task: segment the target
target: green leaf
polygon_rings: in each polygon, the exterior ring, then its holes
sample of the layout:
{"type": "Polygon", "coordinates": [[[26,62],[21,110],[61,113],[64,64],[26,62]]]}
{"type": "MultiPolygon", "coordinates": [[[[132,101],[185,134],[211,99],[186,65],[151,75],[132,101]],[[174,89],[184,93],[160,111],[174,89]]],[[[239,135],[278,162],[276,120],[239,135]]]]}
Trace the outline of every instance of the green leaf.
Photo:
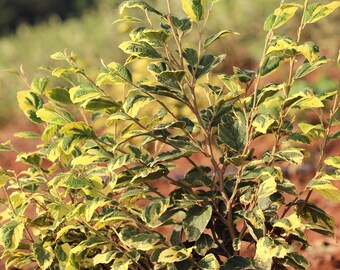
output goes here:
{"type": "Polygon", "coordinates": [[[323,138],[325,132],[324,127],[320,124],[314,125],[307,123],[299,122],[298,125],[301,130],[305,135],[310,136],[313,138],[323,138]]]}
{"type": "Polygon", "coordinates": [[[319,194],[319,195],[328,200],[334,202],[340,203],[340,190],[336,187],[329,181],[314,179],[308,184],[308,186],[307,187],[313,190],[319,194]]]}
{"type": "Polygon", "coordinates": [[[284,161],[297,165],[301,164],[305,156],[305,150],[301,148],[287,148],[277,152],[274,154],[275,158],[275,161],[281,162],[284,161]]]}
{"type": "Polygon", "coordinates": [[[108,119],[107,119],[105,123],[107,124],[105,125],[110,125],[119,121],[124,121],[131,120],[131,117],[125,113],[120,112],[116,112],[116,113],[111,114],[108,119]]]}
{"type": "Polygon", "coordinates": [[[11,151],[15,151],[13,147],[13,146],[10,141],[6,141],[8,142],[0,143],[0,152],[11,151]]]}
{"type": "Polygon", "coordinates": [[[134,95],[136,96],[131,96],[127,98],[127,99],[123,105],[123,108],[127,114],[128,113],[133,118],[137,116],[139,110],[144,107],[153,100],[153,98],[148,96],[138,95],[134,95]]]}
{"type": "Polygon", "coordinates": [[[96,163],[102,162],[104,157],[104,161],[106,158],[106,157],[99,155],[87,155],[83,154],[83,155],[77,157],[72,160],[71,164],[73,167],[76,166],[83,166],[90,165],[96,163]]]}
{"type": "Polygon", "coordinates": [[[154,228],[160,226],[165,220],[162,222],[159,218],[166,212],[170,205],[170,199],[169,197],[166,199],[156,199],[149,204],[144,210],[141,216],[142,220],[148,224],[151,228],[154,228]]]}
{"type": "Polygon", "coordinates": [[[216,57],[212,55],[208,54],[209,55],[203,55],[198,65],[198,67],[196,71],[195,78],[197,79],[204,75],[212,70],[226,58],[226,55],[220,55],[216,57]]]}
{"type": "Polygon", "coordinates": [[[110,171],[111,172],[122,167],[131,163],[135,161],[135,157],[132,155],[128,154],[125,154],[117,156],[115,158],[111,160],[109,165],[108,168],[110,171]]]}
{"type": "Polygon", "coordinates": [[[282,229],[286,232],[288,233],[292,233],[296,232],[296,230],[304,231],[305,229],[304,223],[303,225],[301,221],[301,219],[296,215],[298,214],[294,213],[289,216],[277,220],[273,223],[273,227],[277,227],[282,229]]]}
{"type": "Polygon", "coordinates": [[[154,75],[155,77],[163,72],[167,71],[171,71],[171,68],[167,63],[163,62],[151,62],[147,67],[148,71],[154,75]]]}
{"type": "Polygon", "coordinates": [[[220,265],[218,261],[214,255],[210,253],[210,254],[207,255],[198,262],[198,267],[203,270],[218,270],[220,269],[220,265]]]}
{"type": "Polygon", "coordinates": [[[86,180],[82,179],[79,178],[71,175],[71,176],[68,177],[64,179],[59,184],[59,186],[74,189],[81,189],[88,186],[89,184],[86,180]]]}
{"type": "Polygon", "coordinates": [[[176,89],[180,89],[180,84],[185,74],[185,71],[181,70],[171,70],[171,67],[167,64],[163,62],[158,62],[156,63],[152,63],[148,65],[148,70],[156,77],[157,81],[161,83],[176,89]]]}
{"type": "Polygon", "coordinates": [[[110,74],[113,76],[117,76],[122,80],[128,83],[132,83],[133,81],[131,72],[124,66],[120,64],[115,62],[112,62],[106,66],[110,69],[110,74]]]}
{"type": "Polygon", "coordinates": [[[240,82],[245,83],[247,83],[251,81],[255,76],[255,72],[252,70],[248,70],[243,68],[237,67],[234,66],[233,69],[234,74],[233,77],[237,78],[240,82]]]}
{"type": "Polygon", "coordinates": [[[321,99],[317,97],[313,91],[307,88],[304,92],[300,92],[295,94],[288,98],[284,101],[284,106],[287,107],[299,109],[303,110],[306,109],[316,108],[320,108],[324,107],[324,105],[321,100],[321,99]]]}
{"type": "Polygon", "coordinates": [[[106,215],[105,215],[100,219],[98,221],[93,228],[98,230],[103,228],[106,226],[110,226],[113,222],[132,221],[134,220],[126,214],[120,211],[113,211],[111,212],[110,212],[106,215]]]}
{"type": "Polygon", "coordinates": [[[36,167],[40,167],[42,160],[39,154],[35,152],[36,153],[32,152],[33,153],[21,153],[17,155],[17,159],[20,160],[26,164],[36,167]]]}
{"type": "Polygon", "coordinates": [[[182,129],[184,128],[186,123],[182,121],[174,121],[176,122],[172,122],[162,123],[157,125],[153,127],[153,130],[157,130],[170,129],[175,128],[182,129]]]}
{"type": "Polygon", "coordinates": [[[274,14],[270,15],[266,20],[264,24],[264,30],[269,31],[269,30],[278,28],[285,24],[285,23],[293,17],[298,9],[302,7],[301,5],[292,3],[288,3],[290,4],[284,4],[282,5],[274,11],[274,14]]]}
{"type": "Polygon", "coordinates": [[[169,173],[169,169],[165,167],[160,165],[156,165],[155,167],[151,168],[146,168],[132,178],[131,183],[136,183],[143,182],[151,180],[156,180],[168,174],[169,173]]]}
{"type": "Polygon", "coordinates": [[[51,246],[44,247],[40,244],[38,243],[34,243],[33,246],[34,253],[37,260],[38,264],[43,270],[48,269],[51,265],[53,261],[54,257],[54,253],[51,247],[51,246]]]}
{"type": "Polygon", "coordinates": [[[116,259],[112,265],[111,266],[110,270],[129,270],[129,267],[131,263],[132,265],[132,260],[127,258],[126,257],[125,255],[123,258],[116,259]]]}
{"type": "Polygon", "coordinates": [[[4,171],[1,168],[0,171],[0,187],[4,187],[7,183],[7,182],[10,178],[8,174],[4,171]]]}
{"type": "Polygon", "coordinates": [[[176,224],[173,230],[171,235],[170,240],[171,245],[175,246],[177,245],[181,245],[182,243],[182,232],[183,228],[182,225],[180,225],[176,224]]]}
{"type": "Polygon", "coordinates": [[[17,192],[19,191],[14,191],[9,197],[9,201],[14,209],[17,209],[24,205],[25,201],[26,203],[26,198],[25,193],[17,192]]]}
{"type": "Polygon", "coordinates": [[[266,56],[279,56],[277,57],[286,56],[291,57],[297,55],[297,46],[296,42],[291,39],[290,37],[284,36],[273,36],[270,41],[270,44],[266,52],[266,56]]]}
{"type": "Polygon", "coordinates": [[[148,93],[150,93],[162,96],[170,97],[183,103],[185,103],[185,100],[181,92],[177,90],[166,87],[167,86],[157,85],[154,86],[150,85],[143,84],[139,86],[142,90],[148,93]]]}
{"type": "Polygon", "coordinates": [[[331,60],[325,57],[319,57],[319,58],[312,63],[311,63],[306,59],[303,63],[296,71],[295,76],[294,74],[294,79],[298,79],[303,77],[307,75],[317,69],[321,66],[331,61],[331,60]]]}
{"type": "Polygon", "coordinates": [[[40,138],[41,135],[38,133],[30,131],[25,131],[21,132],[18,132],[14,134],[14,137],[25,138],[27,139],[40,138]]]}
{"type": "Polygon", "coordinates": [[[118,19],[113,22],[112,24],[121,23],[119,22],[135,23],[141,23],[144,21],[140,19],[135,17],[129,16],[125,16],[123,17],[118,19]]]}
{"type": "Polygon", "coordinates": [[[286,179],[284,179],[280,181],[282,182],[277,183],[277,190],[280,192],[284,192],[293,195],[297,195],[297,193],[296,186],[288,180],[286,179]]]}
{"type": "Polygon", "coordinates": [[[65,55],[61,52],[58,52],[54,53],[51,55],[50,56],[51,59],[56,60],[60,60],[58,61],[63,60],[65,60],[65,55]]]}
{"type": "Polygon", "coordinates": [[[240,84],[238,79],[232,76],[231,77],[226,75],[219,75],[218,78],[220,79],[230,92],[232,98],[237,97],[244,93],[245,91],[245,90],[241,88],[240,84]]]}
{"type": "Polygon", "coordinates": [[[206,255],[209,250],[217,246],[216,244],[210,235],[206,234],[203,233],[197,241],[196,240],[195,246],[195,250],[199,255],[204,256],[206,255]]]}
{"type": "Polygon", "coordinates": [[[206,48],[214,42],[219,39],[228,35],[239,35],[239,33],[228,30],[223,30],[216,34],[209,36],[204,42],[204,48],[206,48]]]}
{"type": "Polygon", "coordinates": [[[52,101],[62,105],[67,105],[72,104],[72,101],[71,101],[69,92],[66,89],[62,88],[51,88],[53,89],[48,89],[45,91],[46,96],[52,101]]]}
{"type": "Polygon", "coordinates": [[[161,241],[160,234],[156,232],[150,232],[146,231],[144,232],[140,232],[137,230],[131,229],[127,229],[123,228],[118,234],[119,239],[127,246],[130,248],[139,250],[144,251],[148,251],[155,248],[155,245],[161,241]]]}
{"type": "Polygon", "coordinates": [[[160,72],[157,78],[161,78],[169,80],[172,80],[179,83],[179,81],[180,83],[185,75],[185,71],[181,70],[171,71],[173,70],[166,70],[168,71],[164,71],[160,72]]]}
{"type": "Polygon", "coordinates": [[[49,104],[44,104],[43,108],[39,109],[36,114],[41,119],[45,122],[48,123],[58,125],[65,125],[69,123],[74,121],[74,119],[72,115],[66,110],[62,108],[55,105],[49,104]]]}
{"type": "Polygon", "coordinates": [[[81,137],[90,138],[94,138],[97,136],[96,135],[92,127],[91,127],[84,122],[80,121],[81,122],[75,122],[69,123],[63,126],[59,131],[60,133],[65,135],[66,136],[73,135],[77,135],[81,137]]]}
{"type": "Polygon", "coordinates": [[[43,122],[42,121],[36,114],[37,110],[41,108],[43,105],[43,101],[41,97],[36,93],[31,91],[19,91],[17,94],[17,98],[19,105],[20,109],[24,112],[28,119],[35,123],[39,124],[43,122]]]}
{"type": "Polygon", "coordinates": [[[319,59],[319,48],[314,42],[310,41],[309,41],[301,45],[296,48],[298,52],[304,55],[308,61],[309,63],[313,63],[319,59]]]}
{"type": "Polygon", "coordinates": [[[256,229],[259,229],[263,231],[264,233],[265,229],[265,219],[263,211],[257,206],[251,211],[242,210],[238,212],[241,216],[243,216],[247,222],[256,229]]]}
{"type": "Polygon", "coordinates": [[[163,14],[145,2],[144,1],[136,0],[131,0],[129,1],[124,1],[119,7],[119,13],[122,14],[126,8],[130,9],[131,8],[137,8],[160,15],[162,16],[163,14]]]}
{"type": "Polygon", "coordinates": [[[297,132],[289,134],[285,140],[288,141],[290,141],[300,143],[306,144],[310,145],[311,143],[311,139],[307,136],[303,134],[300,132],[297,132]]]}
{"type": "Polygon", "coordinates": [[[177,150],[168,151],[160,153],[157,156],[151,164],[151,166],[152,166],[158,163],[163,163],[172,161],[180,159],[180,158],[189,156],[193,153],[189,152],[185,152],[180,150],[175,149],[177,150]]]}
{"type": "Polygon", "coordinates": [[[340,139],[340,131],[338,131],[333,134],[329,136],[329,139],[332,140],[336,139],[340,139]]]}
{"type": "Polygon", "coordinates": [[[52,71],[52,75],[56,77],[60,77],[71,74],[83,73],[84,71],[81,69],[73,67],[69,68],[61,67],[57,67],[52,71]]]}
{"type": "Polygon", "coordinates": [[[307,204],[302,200],[301,200],[297,202],[297,210],[300,214],[300,216],[304,219],[306,228],[327,236],[334,236],[334,232],[336,225],[334,218],[328,215],[324,210],[320,208],[314,203],[307,202],[307,204]]]}
{"type": "Polygon", "coordinates": [[[331,157],[327,157],[324,161],[325,164],[336,168],[340,169],[340,156],[329,156],[331,157]]]}
{"type": "Polygon", "coordinates": [[[257,242],[256,247],[256,252],[254,260],[255,260],[256,266],[259,269],[271,269],[273,258],[284,258],[288,253],[288,244],[282,239],[278,238],[276,239],[269,237],[265,236],[267,237],[263,237],[257,242]]]}
{"type": "Polygon", "coordinates": [[[255,128],[256,131],[261,133],[263,134],[267,134],[268,129],[275,123],[278,121],[270,115],[267,115],[261,114],[257,116],[252,123],[252,124],[255,128]]]}
{"type": "Polygon", "coordinates": [[[205,18],[206,14],[206,0],[181,0],[182,4],[182,7],[185,13],[189,16],[192,21],[196,22],[201,21],[205,18]]]}
{"type": "Polygon", "coordinates": [[[194,247],[188,248],[186,248],[178,246],[174,246],[161,251],[161,252],[158,257],[158,262],[161,263],[171,263],[178,262],[182,261],[186,259],[191,255],[193,248],[194,247]]]}
{"type": "Polygon", "coordinates": [[[101,92],[99,91],[97,87],[90,83],[84,83],[77,86],[73,87],[69,90],[70,96],[70,98],[73,103],[77,103],[85,101],[93,98],[97,98],[101,96],[101,92]]]}
{"type": "Polygon", "coordinates": [[[323,5],[318,3],[314,3],[310,4],[307,8],[303,19],[303,23],[306,24],[313,23],[327,16],[333,12],[339,7],[340,7],[340,1],[333,1],[333,2],[326,4],[323,5]]]}
{"type": "Polygon", "coordinates": [[[271,83],[267,85],[266,85],[261,88],[257,90],[257,104],[262,104],[269,100],[280,91],[284,89],[285,86],[283,84],[271,83]]]}
{"type": "MultiPolygon", "coordinates": [[[[103,209],[103,206],[107,205],[110,202],[103,200],[97,199],[93,199],[86,202],[85,215],[85,220],[86,222],[90,222],[92,218],[95,213],[95,211],[99,208],[103,209]]],[[[100,181],[102,180],[99,177],[100,181]]]]}
{"type": "Polygon", "coordinates": [[[268,197],[273,194],[277,191],[277,184],[274,177],[271,177],[267,179],[260,184],[258,192],[258,197],[259,199],[268,197]]]}
{"type": "Polygon", "coordinates": [[[195,167],[193,168],[188,172],[187,173],[183,179],[180,179],[181,182],[191,187],[197,187],[210,186],[212,182],[208,176],[206,175],[212,170],[208,167],[205,167],[201,166],[197,168],[195,167]]]}
{"type": "MultiPolygon", "coordinates": [[[[185,18],[181,19],[177,17],[173,16],[171,16],[171,20],[174,26],[174,27],[183,32],[190,32],[190,31],[192,28],[192,24],[190,19],[189,18],[185,18]]],[[[169,29],[171,28],[168,24],[164,29],[169,29]]]]}
{"type": "Polygon", "coordinates": [[[288,61],[288,58],[286,58],[282,56],[267,56],[265,59],[260,72],[260,75],[263,77],[267,76],[271,74],[277,70],[282,64],[288,61]]]}
{"type": "Polygon", "coordinates": [[[132,56],[135,56],[139,58],[152,59],[162,59],[162,55],[157,52],[150,44],[144,41],[135,42],[131,41],[127,41],[120,44],[119,47],[123,52],[132,56]]]}
{"type": "Polygon", "coordinates": [[[153,29],[146,29],[144,30],[143,31],[143,35],[150,40],[152,41],[150,42],[158,42],[163,43],[167,42],[170,37],[170,36],[167,32],[162,29],[155,30],[153,29]]]}
{"type": "Polygon", "coordinates": [[[287,254],[285,258],[286,260],[285,264],[295,269],[300,269],[302,270],[309,269],[310,265],[310,264],[306,259],[305,257],[296,252],[291,252],[287,254]]]}
{"type": "Polygon", "coordinates": [[[244,149],[246,133],[246,129],[245,124],[229,115],[225,115],[222,119],[222,120],[218,126],[218,138],[221,142],[225,144],[225,146],[236,152],[240,152],[244,149]]]}
{"type": "Polygon", "coordinates": [[[252,262],[251,259],[246,258],[241,256],[234,256],[227,259],[226,263],[221,266],[220,270],[255,270],[256,268],[254,267],[252,262]]]}
{"type": "Polygon", "coordinates": [[[201,235],[206,228],[207,225],[210,220],[212,213],[212,207],[210,206],[202,207],[198,206],[194,206],[189,209],[187,213],[187,216],[183,222],[183,227],[185,232],[187,236],[188,241],[194,241],[198,240],[201,235]]]}
{"type": "Polygon", "coordinates": [[[31,90],[33,91],[41,94],[44,93],[45,90],[49,81],[49,79],[47,78],[34,78],[32,81],[31,86],[31,90]]]}
{"type": "Polygon", "coordinates": [[[109,252],[97,254],[93,259],[93,265],[95,266],[99,264],[107,264],[111,262],[111,261],[115,259],[118,254],[118,252],[116,251],[109,251],[109,252]]]}
{"type": "Polygon", "coordinates": [[[100,110],[121,108],[121,104],[120,104],[116,102],[110,98],[106,97],[99,97],[101,98],[96,98],[85,101],[81,106],[82,107],[86,110],[89,111],[100,111],[100,110]]]}
{"type": "Polygon", "coordinates": [[[43,133],[41,136],[41,138],[44,142],[48,142],[52,139],[56,132],[58,128],[58,125],[52,124],[48,124],[43,133]]]}
{"type": "Polygon", "coordinates": [[[198,54],[196,50],[191,48],[185,48],[183,52],[183,56],[186,61],[190,66],[195,67],[198,62],[198,54]]]}
{"type": "Polygon", "coordinates": [[[18,248],[19,244],[23,237],[24,224],[19,222],[15,220],[12,220],[7,223],[1,226],[0,231],[0,243],[6,250],[10,251],[15,250],[18,248]]]}

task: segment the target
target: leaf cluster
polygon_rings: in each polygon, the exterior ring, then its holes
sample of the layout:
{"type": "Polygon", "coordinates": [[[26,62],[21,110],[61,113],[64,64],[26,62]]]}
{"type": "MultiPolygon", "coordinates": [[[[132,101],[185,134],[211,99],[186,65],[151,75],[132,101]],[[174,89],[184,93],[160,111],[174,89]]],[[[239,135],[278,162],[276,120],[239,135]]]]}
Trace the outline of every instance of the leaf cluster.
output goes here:
{"type": "MultiPolygon", "coordinates": [[[[6,195],[1,221],[0,238],[7,269],[12,265],[22,267],[33,262],[41,269],[249,269],[307,269],[309,264],[299,251],[309,246],[306,230],[312,230],[326,236],[334,235],[335,223],[332,217],[310,200],[311,193],[316,192],[326,199],[340,203],[340,191],[333,182],[340,179],[340,156],[327,156],[326,147],[330,141],[339,139],[338,125],[339,89],[319,94],[310,89],[292,90],[294,83],[332,60],[320,55],[319,47],[313,41],[303,41],[301,34],[304,28],[330,14],[340,5],[339,0],[326,4],[309,4],[307,0],[302,5],[283,2],[265,21],[264,28],[267,32],[262,57],[256,70],[234,66],[232,74],[217,74],[216,69],[226,58],[226,54],[214,55],[208,52],[211,46],[222,38],[237,38],[238,32],[223,30],[205,38],[204,29],[217,1],[181,0],[185,17],[177,17],[172,12],[171,2],[167,0],[167,12],[159,11],[145,1],[132,0],[121,3],[120,12],[124,13],[133,8],[140,9],[145,19],[126,16],[117,22],[124,21],[139,25],[130,32],[130,40],[124,42],[118,47],[129,56],[125,63],[104,63],[96,78],[91,78],[78,63],[76,54],[65,51],[54,53],[51,57],[62,65],[47,70],[59,83],[58,87],[50,86],[48,78],[36,78],[26,86],[30,89],[18,92],[19,106],[30,121],[43,127],[43,133],[21,132],[15,135],[28,139],[38,138],[42,141],[33,152],[19,152],[9,142],[2,144],[0,150],[17,152],[17,160],[27,165],[27,169],[19,172],[0,170],[0,184],[6,195]],[[310,145],[320,147],[315,173],[301,192],[285,170],[288,166],[304,166],[310,145]],[[299,14],[302,18],[295,37],[282,36],[278,30],[299,14]],[[282,76],[281,80],[264,83],[262,79],[284,67],[288,68],[288,76],[282,76]],[[307,112],[318,116],[318,123],[300,119],[307,112]],[[146,63],[144,71],[133,71],[130,64],[137,62],[146,63]],[[245,245],[255,247],[253,256],[245,256],[245,245]],[[194,46],[188,41],[199,32],[199,43],[194,46]]],[[[19,75],[26,80],[22,71],[19,75]]]]}

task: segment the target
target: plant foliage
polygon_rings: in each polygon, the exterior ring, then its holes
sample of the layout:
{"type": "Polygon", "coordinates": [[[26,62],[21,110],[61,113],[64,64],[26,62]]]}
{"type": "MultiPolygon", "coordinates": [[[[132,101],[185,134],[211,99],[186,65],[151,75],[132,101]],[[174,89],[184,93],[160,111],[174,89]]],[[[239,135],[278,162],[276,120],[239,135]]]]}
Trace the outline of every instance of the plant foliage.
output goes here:
{"type": "Polygon", "coordinates": [[[59,85],[49,84],[49,78],[34,78],[27,90],[18,92],[19,106],[30,121],[43,127],[43,133],[21,132],[16,135],[25,139],[40,138],[36,151],[20,153],[8,142],[1,145],[1,151],[16,151],[18,161],[27,165],[27,169],[19,172],[1,169],[0,184],[6,195],[1,221],[0,238],[7,269],[13,265],[19,268],[34,262],[39,269],[208,269],[308,269],[309,263],[299,251],[308,247],[307,229],[330,237],[334,234],[335,220],[310,199],[312,191],[333,202],[340,202],[340,192],[334,182],[340,179],[340,156],[327,156],[326,147],[330,141],[339,139],[338,124],[340,90],[317,93],[311,89],[294,89],[295,82],[332,60],[320,55],[317,44],[301,39],[304,28],[330,14],[340,5],[339,1],[321,5],[305,0],[303,5],[283,2],[265,21],[264,28],[267,32],[262,56],[256,71],[234,66],[232,74],[218,74],[217,69],[226,58],[225,54],[213,55],[208,49],[222,38],[237,38],[238,32],[224,29],[205,38],[204,29],[217,1],[181,0],[185,17],[176,17],[168,0],[166,11],[157,10],[147,2],[130,0],[121,3],[120,12],[125,13],[132,9],[140,9],[146,20],[127,16],[117,22],[144,23],[130,32],[130,39],[118,47],[128,55],[126,63],[104,63],[96,78],[92,78],[78,65],[75,53],[57,52],[50,57],[61,62],[60,66],[49,70],[59,85]],[[320,150],[314,175],[300,191],[284,170],[289,166],[304,166],[310,145],[318,145],[320,150]],[[300,15],[297,37],[283,36],[279,29],[300,15]],[[281,66],[287,70],[288,76],[280,74],[280,79],[265,83],[263,78],[277,72],[281,66]],[[147,66],[143,71],[133,71],[130,66],[138,61],[147,66]],[[306,113],[317,115],[318,121],[301,120],[306,113]],[[198,33],[200,38],[198,44],[190,44],[190,38],[198,33]],[[246,246],[253,246],[253,254],[245,256],[246,246]]]}

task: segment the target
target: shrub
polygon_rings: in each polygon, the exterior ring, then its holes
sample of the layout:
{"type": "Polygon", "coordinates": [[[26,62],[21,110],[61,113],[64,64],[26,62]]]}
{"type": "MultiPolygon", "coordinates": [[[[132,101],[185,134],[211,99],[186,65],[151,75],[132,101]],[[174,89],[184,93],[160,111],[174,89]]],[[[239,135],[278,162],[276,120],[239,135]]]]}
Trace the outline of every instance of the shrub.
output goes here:
{"type": "Polygon", "coordinates": [[[0,239],[7,268],[14,264],[19,268],[34,262],[41,269],[284,269],[308,269],[308,263],[299,250],[308,247],[307,229],[328,236],[334,235],[335,220],[309,198],[313,191],[334,202],[340,202],[340,192],[333,183],[340,175],[340,156],[327,155],[326,147],[330,141],[339,139],[338,123],[339,89],[316,94],[312,89],[294,88],[294,83],[332,60],[319,55],[319,48],[314,42],[301,40],[303,29],[333,12],[340,4],[339,0],[322,5],[305,0],[303,5],[283,2],[265,21],[264,28],[267,32],[262,56],[256,71],[234,66],[232,74],[216,75],[216,68],[227,56],[209,54],[209,47],[225,36],[232,38],[239,34],[225,29],[205,39],[204,29],[216,0],[181,0],[186,17],[180,18],[172,14],[170,0],[164,13],[142,1],[124,1],[119,8],[121,13],[130,8],[138,8],[145,12],[146,20],[125,15],[121,21],[143,24],[130,32],[130,39],[119,46],[129,57],[124,65],[116,62],[104,63],[96,79],[90,78],[78,64],[75,53],[57,52],[50,57],[64,64],[51,70],[52,76],[60,78],[59,87],[48,86],[48,78],[36,78],[29,84],[22,71],[18,73],[31,89],[18,92],[19,106],[31,121],[43,127],[43,133],[21,132],[16,136],[41,139],[34,152],[18,152],[9,142],[2,144],[1,151],[16,151],[19,160],[28,166],[24,171],[1,170],[0,183],[6,195],[1,221],[0,239]],[[304,166],[310,146],[319,146],[315,172],[301,192],[284,172],[287,166],[304,166]],[[281,35],[279,29],[294,16],[301,16],[296,38],[281,35]],[[279,74],[280,80],[270,81],[270,75],[280,68],[288,72],[279,74]],[[189,45],[192,37],[198,38],[198,45],[189,45]],[[300,116],[317,115],[309,121],[300,116]],[[131,71],[131,64],[144,70],[131,71]]]}

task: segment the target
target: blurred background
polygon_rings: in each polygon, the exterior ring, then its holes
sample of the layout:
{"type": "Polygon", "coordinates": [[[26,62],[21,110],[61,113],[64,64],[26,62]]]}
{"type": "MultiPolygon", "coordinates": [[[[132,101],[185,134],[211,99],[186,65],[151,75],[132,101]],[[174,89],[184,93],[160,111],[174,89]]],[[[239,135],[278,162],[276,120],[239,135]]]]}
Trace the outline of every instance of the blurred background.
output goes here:
{"type": "MultiPolygon", "coordinates": [[[[101,58],[107,63],[114,61],[123,63],[126,57],[117,47],[119,43],[127,39],[129,25],[122,23],[113,25],[112,22],[119,18],[118,7],[122,0],[0,0],[0,143],[10,139],[15,143],[14,132],[37,129],[30,124],[18,107],[16,99],[16,92],[27,89],[26,83],[9,71],[18,70],[22,67],[28,79],[41,76],[49,76],[40,67],[54,67],[59,64],[50,59],[50,55],[65,48],[76,53],[79,59],[79,65],[84,68],[90,77],[95,78],[101,65],[101,58]]],[[[209,49],[214,53],[226,53],[228,58],[219,69],[218,73],[229,73],[234,65],[248,69],[255,69],[262,54],[263,44],[266,33],[263,29],[263,23],[266,17],[279,5],[279,1],[267,0],[245,0],[231,1],[221,0],[216,6],[214,12],[209,21],[207,35],[215,33],[225,29],[241,33],[237,38],[223,39],[209,49]]],[[[322,55],[336,59],[340,43],[340,8],[330,16],[307,28],[302,37],[303,41],[313,40],[317,41],[322,55]]],[[[324,91],[336,89],[339,77],[339,73],[334,62],[298,81],[296,87],[310,86],[317,91],[324,91]]],[[[323,249],[321,253],[328,254],[326,260],[324,256],[314,265],[317,270],[320,264],[325,269],[340,269],[340,253],[323,249]]],[[[282,28],[278,34],[296,37],[296,27],[300,20],[297,15],[293,20],[282,28]]],[[[13,160],[9,159],[7,153],[0,153],[0,166],[13,166],[13,160]]],[[[165,12],[165,0],[146,0],[165,12]]],[[[180,10],[180,0],[172,0],[173,8],[180,10]]],[[[146,67],[132,66],[142,72],[146,67]]],[[[315,254],[311,253],[308,258],[315,258],[315,254]]],[[[133,14],[134,10],[128,13],[133,14]]],[[[298,0],[294,2],[304,2],[298,0]]]]}
{"type": "MultiPolygon", "coordinates": [[[[0,0],[0,137],[6,126],[13,124],[13,117],[19,121],[24,116],[18,109],[16,102],[16,91],[25,89],[25,84],[17,77],[7,71],[9,68],[18,70],[21,64],[29,80],[36,76],[48,76],[46,72],[38,69],[43,66],[57,66],[49,56],[56,51],[63,51],[66,47],[69,52],[73,51],[79,56],[80,64],[90,76],[95,76],[100,66],[101,57],[107,62],[112,61],[124,61],[125,57],[117,47],[118,44],[126,39],[128,27],[125,23],[111,25],[119,16],[117,7],[123,0],[0,0]]],[[[215,53],[226,53],[229,57],[219,72],[228,73],[234,65],[250,69],[255,67],[261,55],[264,37],[266,33],[263,29],[263,23],[265,19],[277,6],[279,1],[265,0],[251,1],[247,0],[229,1],[222,0],[217,4],[208,24],[208,33],[215,33],[224,29],[232,30],[241,33],[236,39],[225,39],[210,48],[215,53]]],[[[322,53],[332,58],[336,58],[340,40],[340,12],[336,12],[326,20],[322,20],[306,29],[303,40],[318,40],[322,53]]],[[[321,68],[317,79],[319,84],[313,87],[336,88],[336,81],[328,79],[337,75],[335,65],[328,65],[328,67],[321,68]]],[[[289,28],[299,23],[296,15],[296,24],[294,21],[285,26],[283,35],[290,35],[295,37],[296,33],[289,28]]],[[[148,0],[163,11],[165,0],[148,0]]],[[[312,75],[300,83],[309,83],[316,80],[312,75]]],[[[174,8],[180,9],[180,1],[173,1],[174,8]]]]}

